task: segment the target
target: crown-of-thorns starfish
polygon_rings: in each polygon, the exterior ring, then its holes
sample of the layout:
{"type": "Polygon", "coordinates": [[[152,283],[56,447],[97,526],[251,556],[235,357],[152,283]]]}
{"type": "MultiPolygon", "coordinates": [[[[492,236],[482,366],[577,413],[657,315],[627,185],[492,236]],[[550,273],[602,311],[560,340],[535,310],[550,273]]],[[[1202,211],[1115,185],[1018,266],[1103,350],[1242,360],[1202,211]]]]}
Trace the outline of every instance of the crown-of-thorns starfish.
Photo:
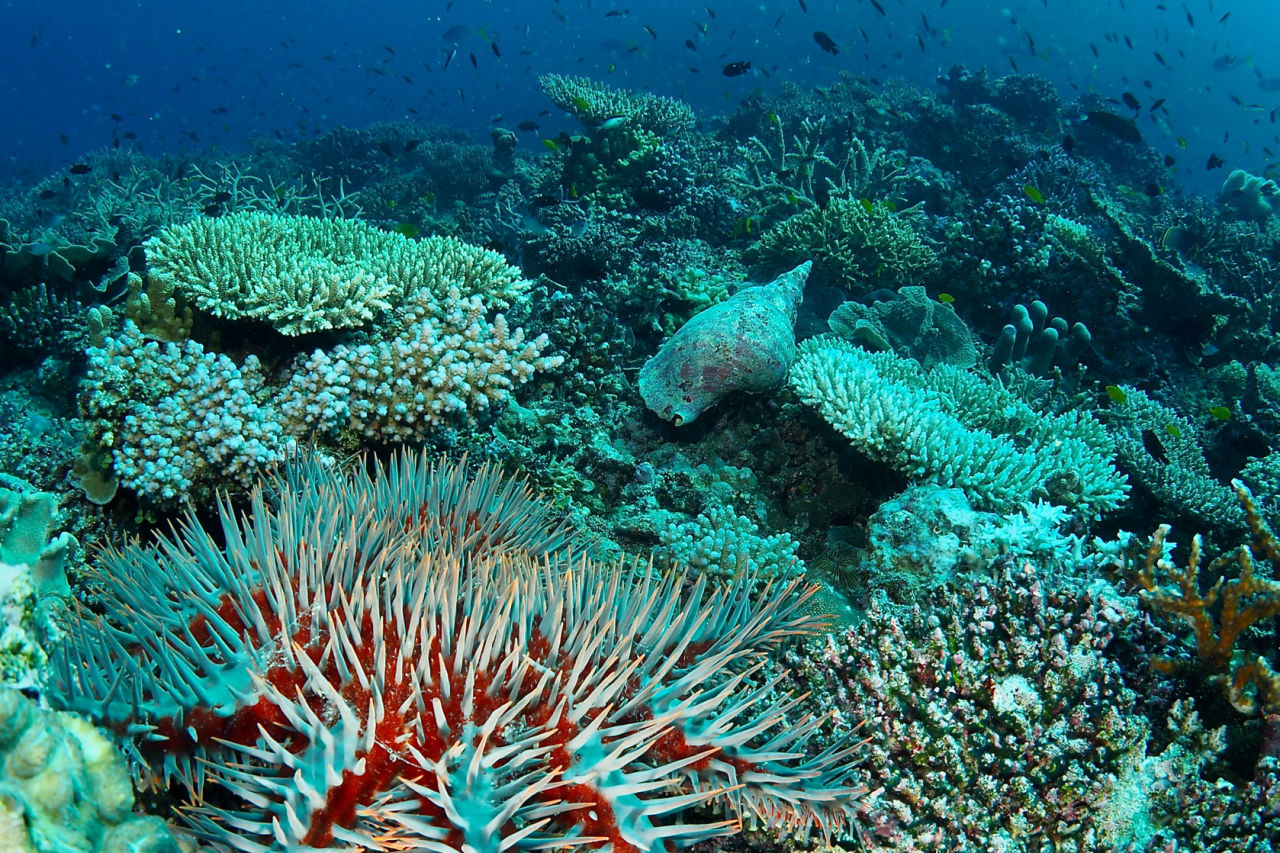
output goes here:
{"type": "Polygon", "coordinates": [[[793,584],[759,590],[749,575],[723,587],[630,564],[593,562],[582,543],[523,483],[408,451],[369,471],[300,457],[253,494],[243,517],[221,502],[219,540],[190,517],[152,548],[133,544],[105,553],[100,567],[108,592],[103,615],[77,614],[57,670],[55,701],[131,736],[130,757],[157,784],[181,782],[186,825],[211,842],[244,851],[358,850],[491,851],[584,848],[650,852],[732,832],[747,813],[769,824],[830,831],[857,812],[861,791],[847,781],[851,744],[814,745],[819,719],[791,720],[796,702],[762,674],[766,653],[783,639],[812,631],[817,622],[804,612],[805,591],[793,584]]]}

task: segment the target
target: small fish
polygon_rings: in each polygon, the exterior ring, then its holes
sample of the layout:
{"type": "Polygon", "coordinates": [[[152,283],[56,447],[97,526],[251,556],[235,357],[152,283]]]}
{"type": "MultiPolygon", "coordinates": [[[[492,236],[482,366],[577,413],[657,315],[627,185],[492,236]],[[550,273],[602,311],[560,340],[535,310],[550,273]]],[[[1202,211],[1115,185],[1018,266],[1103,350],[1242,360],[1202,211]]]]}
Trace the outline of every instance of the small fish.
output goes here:
{"type": "Polygon", "coordinates": [[[92,171],[92,167],[85,163],[76,163],[69,167],[69,172],[74,175],[81,175],[86,174],[92,171]]]}
{"type": "Polygon", "coordinates": [[[751,70],[751,63],[748,61],[734,61],[725,65],[722,70],[723,75],[729,77],[734,77],[742,75],[751,70]]]}
{"type": "Polygon", "coordinates": [[[604,16],[605,18],[614,17],[621,17],[626,15],[626,10],[618,10],[614,9],[606,12],[604,16]]]}
{"type": "Polygon", "coordinates": [[[881,16],[885,16],[887,14],[885,9],[878,0],[870,0],[870,2],[873,7],[881,16]]]}
{"type": "Polygon", "coordinates": [[[1206,170],[1211,170],[1225,166],[1225,161],[1215,153],[1211,153],[1207,159],[1206,170]]]}
{"type": "Polygon", "coordinates": [[[1159,98],[1150,105],[1148,109],[1149,112],[1153,112],[1157,109],[1163,106],[1166,101],[1166,98],[1159,98]]]}
{"type": "Polygon", "coordinates": [[[1218,20],[1218,24],[1224,24],[1231,15],[1230,10],[1221,16],[1218,20]]]}
{"type": "Polygon", "coordinates": [[[547,194],[539,194],[531,199],[529,203],[530,208],[540,209],[557,206],[562,203],[562,199],[558,196],[547,194]]]}
{"type": "Polygon", "coordinates": [[[535,132],[539,130],[539,126],[538,123],[530,120],[525,120],[520,122],[517,126],[518,129],[523,132],[535,132]]]}
{"type": "Polygon", "coordinates": [[[1165,67],[1168,67],[1168,64],[1160,53],[1156,51],[1153,51],[1153,55],[1160,64],[1165,67]]]}
{"type": "Polygon", "coordinates": [[[457,49],[455,48],[447,51],[446,54],[445,59],[442,70],[447,70],[451,61],[457,53],[457,49]]]}
{"type": "Polygon", "coordinates": [[[542,141],[542,145],[549,150],[556,151],[560,149],[561,147],[560,143],[555,139],[549,138],[544,138],[542,141]]]}
{"type": "Polygon", "coordinates": [[[1261,91],[1268,92],[1280,92],[1280,77],[1266,78],[1259,80],[1258,87],[1261,91]]]}
{"type": "Polygon", "coordinates": [[[697,48],[695,43],[691,39],[686,39],[684,43],[687,49],[691,50],[696,52],[697,48]]]}
{"type": "Polygon", "coordinates": [[[474,53],[472,51],[469,55],[470,61],[474,68],[478,68],[478,61],[474,53]]]}
{"type": "Polygon", "coordinates": [[[223,204],[231,199],[232,195],[229,191],[224,190],[215,193],[210,200],[214,205],[223,204]]]}
{"type": "Polygon", "coordinates": [[[410,239],[414,239],[418,236],[419,230],[417,226],[410,222],[402,222],[389,229],[393,232],[410,239]]]}
{"type": "Polygon", "coordinates": [[[1154,431],[1145,428],[1141,433],[1142,441],[1144,449],[1156,462],[1162,465],[1169,465],[1169,457],[1163,445],[1154,431]]]}
{"type": "Polygon", "coordinates": [[[955,297],[949,293],[943,292],[938,294],[938,300],[943,303],[949,305],[955,303],[955,297]]]}
{"type": "Polygon", "coordinates": [[[798,3],[803,13],[807,14],[808,10],[806,5],[805,0],[798,0],[798,3]]]}
{"type": "Polygon", "coordinates": [[[1023,185],[1023,193],[1034,202],[1038,204],[1042,204],[1045,202],[1045,198],[1041,192],[1034,186],[1029,184],[1023,185]]]}
{"type": "Polygon", "coordinates": [[[412,139],[406,142],[403,149],[405,153],[409,153],[415,150],[420,145],[423,140],[421,139],[412,139]]]}
{"type": "Polygon", "coordinates": [[[708,6],[704,6],[704,9],[710,18],[714,20],[716,18],[716,14],[712,8],[708,6]]]}
{"type": "Polygon", "coordinates": [[[835,55],[839,54],[839,48],[835,41],[823,31],[816,31],[812,35],[813,39],[822,50],[830,54],[835,55]]]}
{"type": "Polygon", "coordinates": [[[652,26],[646,24],[642,28],[656,41],[658,37],[656,32],[652,26]]]}
{"type": "Polygon", "coordinates": [[[1179,147],[1185,150],[1188,146],[1187,140],[1183,136],[1177,136],[1176,141],[1179,147]]]}
{"type": "Polygon", "coordinates": [[[1164,165],[1167,167],[1172,167],[1176,164],[1176,160],[1171,154],[1166,154],[1164,157],[1164,165]]]}
{"type": "Polygon", "coordinates": [[[599,129],[602,131],[610,131],[627,124],[629,120],[629,116],[623,115],[618,115],[607,118],[600,124],[599,129]]]}
{"type": "Polygon", "coordinates": [[[869,199],[864,197],[859,199],[860,204],[866,214],[871,215],[874,211],[874,203],[869,199]]]}
{"type": "Polygon", "coordinates": [[[1122,101],[1126,106],[1135,111],[1140,110],[1140,103],[1132,93],[1124,92],[1122,95],[1122,101]]]}
{"type": "Polygon", "coordinates": [[[1208,408],[1209,414],[1216,419],[1224,422],[1229,420],[1231,416],[1231,409],[1227,406],[1221,405],[1208,408]]]}
{"type": "Polygon", "coordinates": [[[1153,198],[1162,194],[1163,194],[1164,190],[1160,184],[1152,182],[1147,184],[1144,189],[1146,195],[1153,198]]]}
{"type": "Polygon", "coordinates": [[[1117,404],[1124,404],[1127,400],[1127,395],[1123,389],[1115,385],[1106,385],[1105,390],[1110,399],[1117,404]]]}
{"type": "Polygon", "coordinates": [[[1182,436],[1182,432],[1176,424],[1170,423],[1165,426],[1166,432],[1174,438],[1179,438],[1182,436]]]}
{"type": "Polygon", "coordinates": [[[490,41],[491,50],[497,58],[501,58],[501,54],[498,45],[496,41],[490,41]]]}
{"type": "Polygon", "coordinates": [[[1236,66],[1240,61],[1239,57],[1228,54],[1215,58],[1212,64],[1213,70],[1221,72],[1227,71],[1236,66]]]}

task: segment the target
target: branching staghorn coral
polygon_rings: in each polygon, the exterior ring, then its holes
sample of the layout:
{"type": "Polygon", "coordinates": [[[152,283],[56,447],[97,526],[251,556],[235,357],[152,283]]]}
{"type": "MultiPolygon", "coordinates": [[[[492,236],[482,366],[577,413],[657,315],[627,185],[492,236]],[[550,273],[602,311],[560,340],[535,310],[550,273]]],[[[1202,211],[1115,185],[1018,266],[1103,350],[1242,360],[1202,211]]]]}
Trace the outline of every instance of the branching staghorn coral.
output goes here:
{"type": "Polygon", "coordinates": [[[846,195],[857,198],[877,196],[901,169],[890,161],[885,148],[871,149],[851,132],[843,143],[833,141],[828,135],[826,115],[816,119],[805,117],[789,142],[781,120],[776,114],[770,114],[766,120],[774,132],[768,141],[754,135],[738,150],[747,174],[746,194],[760,207],[760,213],[768,221],[796,210],[818,207],[819,194],[846,195]]]}
{"type": "MultiPolygon", "coordinates": [[[[1218,557],[1208,564],[1206,574],[1218,577],[1213,586],[1203,594],[1200,589],[1202,542],[1199,534],[1193,538],[1185,567],[1179,567],[1163,555],[1169,525],[1161,525],[1155,532],[1147,553],[1144,567],[1138,573],[1144,600],[1158,613],[1178,618],[1192,628],[1198,661],[1212,679],[1222,683],[1230,703],[1243,713],[1280,713],[1280,675],[1267,658],[1257,654],[1244,655],[1236,649],[1236,640],[1258,622],[1280,616],[1280,580],[1255,575],[1256,561],[1263,561],[1275,573],[1280,567],[1280,545],[1258,510],[1247,487],[1237,479],[1231,485],[1245,511],[1252,538],[1249,544],[1218,557]],[[1157,569],[1175,583],[1176,590],[1160,586],[1157,569]],[[1239,566],[1239,575],[1227,580],[1224,572],[1235,561],[1239,566]]],[[[1176,662],[1159,658],[1154,665],[1168,673],[1178,668],[1176,662]]]]}

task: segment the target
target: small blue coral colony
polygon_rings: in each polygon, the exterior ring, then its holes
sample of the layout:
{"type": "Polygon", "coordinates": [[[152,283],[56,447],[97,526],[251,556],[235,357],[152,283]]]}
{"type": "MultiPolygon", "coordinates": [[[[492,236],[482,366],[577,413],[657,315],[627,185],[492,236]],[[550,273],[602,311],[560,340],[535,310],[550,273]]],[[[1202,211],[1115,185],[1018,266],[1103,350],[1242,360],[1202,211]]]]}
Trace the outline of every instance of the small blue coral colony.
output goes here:
{"type": "MultiPolygon", "coordinates": [[[[0,192],[0,603],[0,849],[26,852],[601,851],[1206,851],[1280,851],[1280,347],[1280,191],[1267,175],[1231,170],[1216,197],[1185,190],[1132,104],[1088,92],[1071,101],[1013,64],[1007,77],[955,67],[930,87],[845,76],[832,86],[758,90],[717,117],[678,98],[596,76],[543,75],[543,122],[568,128],[531,146],[499,115],[488,139],[410,121],[328,129],[289,145],[182,159],[119,145],[0,192]]],[[[452,26],[436,74],[500,48],[492,33],[452,26]]],[[[728,55],[720,79],[757,76],[763,63],[728,55]]],[[[833,27],[812,39],[831,58],[849,46],[833,27]]]]}

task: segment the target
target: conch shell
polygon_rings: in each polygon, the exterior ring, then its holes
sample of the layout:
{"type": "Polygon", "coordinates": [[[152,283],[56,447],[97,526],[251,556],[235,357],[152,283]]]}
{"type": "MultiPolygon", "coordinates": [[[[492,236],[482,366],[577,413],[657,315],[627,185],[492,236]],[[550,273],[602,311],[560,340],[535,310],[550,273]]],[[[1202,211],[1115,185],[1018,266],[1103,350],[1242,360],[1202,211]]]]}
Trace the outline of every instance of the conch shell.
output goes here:
{"type": "Polygon", "coordinates": [[[678,426],[689,423],[724,396],[733,391],[760,393],[781,385],[796,355],[794,324],[812,262],[805,262],[767,284],[743,289],[725,301],[708,308],[691,318],[640,370],[639,389],[647,408],[678,426]]]}

